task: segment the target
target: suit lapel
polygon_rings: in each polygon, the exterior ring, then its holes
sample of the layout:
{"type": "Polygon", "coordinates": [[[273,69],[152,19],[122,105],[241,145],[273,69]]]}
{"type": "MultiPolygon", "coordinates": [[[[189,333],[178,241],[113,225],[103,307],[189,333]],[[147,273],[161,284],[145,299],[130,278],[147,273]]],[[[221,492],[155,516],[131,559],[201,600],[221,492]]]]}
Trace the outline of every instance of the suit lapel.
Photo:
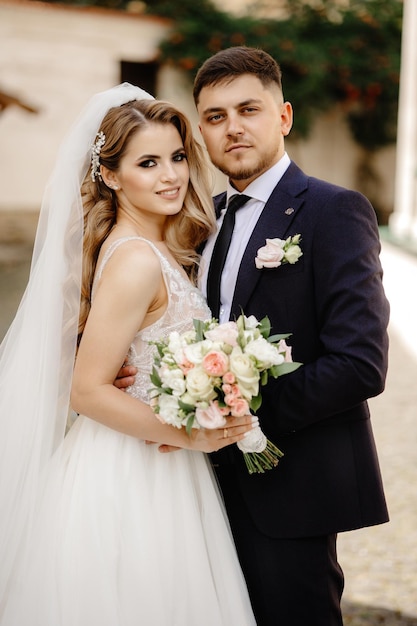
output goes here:
{"type": "Polygon", "coordinates": [[[263,210],[246,247],[239,270],[232,304],[231,317],[238,316],[245,307],[259,280],[262,272],[255,267],[255,258],[260,247],[264,246],[267,238],[277,238],[284,239],[288,236],[296,233],[290,232],[291,224],[304,202],[302,192],[307,188],[307,176],[292,162],[284,175],[273,191],[263,210]]]}

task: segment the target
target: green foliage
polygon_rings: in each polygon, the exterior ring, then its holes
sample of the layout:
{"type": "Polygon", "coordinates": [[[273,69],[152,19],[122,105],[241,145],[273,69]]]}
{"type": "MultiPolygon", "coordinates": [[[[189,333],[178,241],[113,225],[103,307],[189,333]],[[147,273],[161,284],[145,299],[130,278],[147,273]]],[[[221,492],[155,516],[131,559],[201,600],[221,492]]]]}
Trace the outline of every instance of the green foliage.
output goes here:
{"type": "Polygon", "coordinates": [[[128,0],[43,0],[44,2],[54,4],[65,4],[81,6],[87,7],[92,6],[114,9],[122,10],[126,10],[128,8],[129,2],[128,0]]]}
{"type": "MultiPolygon", "coordinates": [[[[176,2],[169,0],[150,0],[142,3],[147,14],[159,15],[173,20],[173,26],[166,41],[162,42],[160,60],[181,67],[189,76],[191,83],[199,67],[209,56],[226,47],[238,45],[245,45],[263,48],[277,60],[282,68],[285,97],[293,104],[295,112],[295,124],[291,135],[306,136],[317,113],[338,104],[344,107],[351,131],[357,142],[368,150],[373,150],[395,141],[397,116],[403,1],[399,0],[351,0],[348,8],[341,8],[339,0],[316,0],[311,7],[306,0],[281,0],[287,16],[281,19],[259,19],[257,9],[276,9],[277,0],[258,0],[251,15],[236,17],[219,9],[209,0],[183,0],[176,2]]],[[[125,10],[132,4],[129,0],[59,0],[72,4],[103,6],[125,10]]]]}
{"type": "Polygon", "coordinates": [[[301,1],[292,0],[288,4],[287,19],[257,19],[250,16],[236,17],[217,9],[207,0],[197,3],[193,0],[182,0],[180,18],[177,5],[166,2],[152,2],[147,9],[155,13],[159,11],[159,5],[164,6],[164,15],[171,15],[175,20],[170,36],[161,44],[161,60],[181,67],[189,74],[191,82],[199,67],[207,57],[226,47],[238,45],[261,47],[277,60],[282,68],[285,97],[292,102],[295,110],[295,127],[291,133],[307,136],[317,112],[326,110],[338,103],[344,106],[352,133],[357,142],[368,149],[375,149],[395,141],[399,79],[402,18],[402,0],[352,0],[349,8],[342,11],[333,0],[323,1],[320,8],[314,8],[301,1]]]}

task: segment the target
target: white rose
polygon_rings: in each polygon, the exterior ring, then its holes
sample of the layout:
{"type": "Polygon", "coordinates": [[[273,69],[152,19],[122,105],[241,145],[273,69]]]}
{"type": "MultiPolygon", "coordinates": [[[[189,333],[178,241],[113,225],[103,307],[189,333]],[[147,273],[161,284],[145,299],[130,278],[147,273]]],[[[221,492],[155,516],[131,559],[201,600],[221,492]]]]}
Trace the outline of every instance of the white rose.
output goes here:
{"type": "Polygon", "coordinates": [[[243,397],[250,401],[251,398],[258,395],[259,387],[259,373],[254,364],[252,359],[248,354],[244,354],[240,348],[234,348],[230,356],[230,371],[234,374],[243,397]]]}
{"type": "Polygon", "coordinates": [[[174,426],[180,429],[182,425],[182,421],[179,415],[179,411],[178,398],[175,396],[164,394],[159,397],[159,408],[158,415],[163,422],[174,426]]]}
{"type": "Polygon", "coordinates": [[[188,405],[193,406],[195,405],[195,399],[186,391],[180,398],[181,402],[188,405]]]}
{"type": "Polygon", "coordinates": [[[259,367],[263,369],[268,369],[274,365],[278,365],[284,362],[284,356],[280,354],[277,348],[262,337],[257,338],[246,345],[244,351],[245,353],[253,356],[256,360],[259,367]]]}
{"type": "Polygon", "coordinates": [[[210,340],[220,344],[225,343],[231,346],[237,346],[238,328],[236,322],[230,321],[225,323],[220,324],[216,327],[208,331],[206,331],[205,336],[210,340]]]}
{"type": "Polygon", "coordinates": [[[237,326],[239,331],[239,335],[240,339],[244,338],[244,344],[260,336],[260,332],[258,327],[259,323],[256,317],[252,315],[253,316],[248,317],[241,315],[237,321],[237,326]]]}
{"type": "Polygon", "coordinates": [[[170,353],[174,353],[182,348],[182,342],[180,334],[176,331],[172,331],[169,335],[167,346],[168,350],[170,353]]]}
{"type": "Polygon", "coordinates": [[[244,318],[245,326],[247,330],[252,329],[252,330],[258,327],[259,322],[255,316],[253,315],[252,315],[248,317],[244,316],[244,318]]]}
{"type": "Polygon", "coordinates": [[[174,363],[181,364],[185,361],[184,353],[184,349],[187,345],[187,341],[193,341],[195,338],[195,331],[190,331],[181,335],[176,331],[170,333],[167,345],[167,352],[164,356],[164,360],[169,363],[174,363]]]}
{"type": "Polygon", "coordinates": [[[242,314],[237,321],[237,326],[239,330],[239,343],[242,347],[242,342],[245,346],[249,342],[255,339],[260,336],[259,323],[256,317],[252,315],[247,317],[242,314]]]}
{"type": "Polygon", "coordinates": [[[255,340],[261,336],[260,332],[258,328],[254,328],[256,329],[244,330],[241,335],[244,339],[243,344],[245,345],[255,340]]]}
{"type": "Polygon", "coordinates": [[[185,392],[186,388],[186,384],[184,376],[182,371],[178,368],[170,368],[166,366],[162,366],[159,373],[162,384],[166,387],[172,389],[175,395],[181,395],[185,392]]]}
{"type": "Polygon", "coordinates": [[[187,391],[190,396],[196,400],[208,401],[212,400],[216,397],[216,393],[213,388],[212,379],[202,368],[197,366],[190,370],[187,375],[186,382],[187,391]]]}
{"type": "Polygon", "coordinates": [[[184,353],[187,360],[192,363],[196,365],[200,364],[207,353],[211,350],[213,346],[213,342],[208,340],[204,340],[195,344],[187,345],[184,349],[184,353]]]}

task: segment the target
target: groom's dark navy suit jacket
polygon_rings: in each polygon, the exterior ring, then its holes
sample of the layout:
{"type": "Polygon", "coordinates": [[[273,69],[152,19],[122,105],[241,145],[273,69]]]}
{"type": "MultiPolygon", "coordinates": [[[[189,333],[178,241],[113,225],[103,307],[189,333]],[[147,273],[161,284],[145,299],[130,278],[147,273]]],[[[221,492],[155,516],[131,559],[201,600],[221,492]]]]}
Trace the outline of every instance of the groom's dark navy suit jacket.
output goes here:
{"type": "MultiPolygon", "coordinates": [[[[211,456],[215,465],[233,462],[236,473],[236,489],[240,489],[255,524],[260,531],[272,537],[298,537],[328,534],[384,522],[388,517],[366,399],[383,392],[387,367],[389,306],[382,287],[379,256],[380,246],[375,212],[366,198],[358,193],[307,176],[292,162],[268,200],[250,239],[242,260],[234,294],[231,318],[243,311],[260,319],[267,315],[272,323],[272,333],[293,333],[287,342],[292,345],[293,359],[304,364],[297,371],[269,382],[263,389],[263,403],[258,413],[263,431],[285,454],[278,467],[259,475],[249,475],[239,450],[234,446],[211,456]],[[301,235],[302,256],[294,265],[286,264],[270,269],[256,269],[254,259],[267,238],[286,238],[297,233],[301,235]]],[[[218,211],[225,203],[225,193],[214,199],[218,211]]]]}

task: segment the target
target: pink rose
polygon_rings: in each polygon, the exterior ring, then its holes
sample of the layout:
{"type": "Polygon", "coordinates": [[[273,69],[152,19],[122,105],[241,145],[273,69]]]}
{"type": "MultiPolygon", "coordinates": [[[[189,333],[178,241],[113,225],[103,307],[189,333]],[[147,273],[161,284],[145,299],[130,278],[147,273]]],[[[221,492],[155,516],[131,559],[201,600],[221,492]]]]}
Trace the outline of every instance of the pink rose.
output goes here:
{"type": "Polygon", "coordinates": [[[228,357],[224,353],[217,351],[211,351],[203,358],[202,365],[204,370],[211,376],[222,376],[227,372],[229,361],[228,357]]]}
{"type": "Polygon", "coordinates": [[[209,406],[205,409],[199,408],[196,409],[196,418],[201,427],[209,429],[213,429],[222,427],[226,425],[226,420],[216,400],[215,402],[210,402],[209,406]]]}
{"type": "Polygon", "coordinates": [[[236,395],[229,393],[231,394],[226,394],[224,397],[224,402],[230,407],[234,406],[238,398],[236,395]]]}
{"type": "Polygon", "coordinates": [[[223,391],[224,391],[225,395],[224,399],[225,403],[229,406],[234,406],[238,400],[242,399],[241,398],[241,393],[239,388],[238,385],[234,384],[234,385],[223,386],[223,391]],[[224,388],[225,386],[226,388],[225,390],[224,388]]]}
{"type": "Polygon", "coordinates": [[[287,362],[292,362],[292,347],[287,345],[285,340],[281,339],[277,346],[278,350],[280,353],[284,353],[284,361],[287,362]]]}
{"type": "Polygon", "coordinates": [[[280,267],[284,256],[284,252],[283,248],[285,241],[278,238],[266,239],[266,245],[258,249],[257,256],[255,260],[256,269],[280,267]]]}
{"type": "Polygon", "coordinates": [[[238,398],[232,407],[231,414],[236,417],[241,417],[247,414],[249,414],[249,406],[248,402],[244,399],[242,398],[238,398]]]}
{"type": "Polygon", "coordinates": [[[222,384],[222,389],[225,394],[233,394],[235,397],[241,395],[240,392],[239,388],[237,384],[222,384]]]}
{"type": "Polygon", "coordinates": [[[223,382],[227,384],[231,384],[235,383],[236,379],[234,374],[230,371],[227,371],[223,376],[223,382]]]}
{"type": "Polygon", "coordinates": [[[194,364],[189,361],[185,358],[184,359],[182,362],[178,364],[180,368],[184,375],[185,376],[187,375],[190,370],[194,368],[194,364]]]}

